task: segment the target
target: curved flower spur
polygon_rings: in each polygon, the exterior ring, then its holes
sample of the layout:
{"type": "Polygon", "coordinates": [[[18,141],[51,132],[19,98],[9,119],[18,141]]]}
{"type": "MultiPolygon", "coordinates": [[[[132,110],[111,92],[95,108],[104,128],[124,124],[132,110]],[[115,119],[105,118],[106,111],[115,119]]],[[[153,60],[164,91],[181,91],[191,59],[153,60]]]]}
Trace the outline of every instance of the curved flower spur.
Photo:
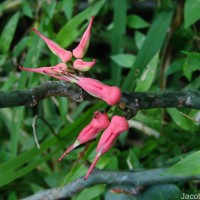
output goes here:
{"type": "Polygon", "coordinates": [[[31,29],[40,37],[41,37],[41,40],[42,38],[52,52],[62,60],[62,62],[67,62],[71,60],[72,58],[72,52],[66,50],[59,46],[58,44],[46,37],[37,30],[35,28],[31,29]]]}
{"type": "Polygon", "coordinates": [[[84,179],[85,180],[88,178],[96,164],[101,156],[109,150],[113,145],[118,136],[125,131],[126,131],[130,128],[129,127],[128,123],[125,117],[116,115],[114,116],[113,116],[110,124],[106,130],[103,133],[99,141],[98,145],[96,149],[97,154],[84,179]]]}
{"type": "Polygon", "coordinates": [[[110,123],[108,116],[103,110],[99,110],[94,113],[94,116],[92,120],[80,133],[76,140],[63,154],[58,160],[59,161],[60,161],[72,150],[78,146],[87,142],[88,142],[96,137],[100,131],[101,132],[104,129],[108,127],[110,123]]]}
{"type": "Polygon", "coordinates": [[[90,40],[90,36],[92,25],[94,18],[94,16],[92,16],[90,20],[89,24],[86,30],[83,35],[83,37],[82,37],[80,42],[78,46],[73,50],[73,54],[75,58],[83,58],[87,51],[89,44],[90,40]]]}
{"type": "Polygon", "coordinates": [[[30,72],[40,73],[41,74],[45,74],[64,81],[70,82],[70,80],[68,78],[63,76],[63,73],[68,73],[68,68],[66,64],[64,63],[60,63],[57,65],[48,67],[32,68],[24,68],[21,66],[19,66],[19,69],[22,70],[30,72]]]}

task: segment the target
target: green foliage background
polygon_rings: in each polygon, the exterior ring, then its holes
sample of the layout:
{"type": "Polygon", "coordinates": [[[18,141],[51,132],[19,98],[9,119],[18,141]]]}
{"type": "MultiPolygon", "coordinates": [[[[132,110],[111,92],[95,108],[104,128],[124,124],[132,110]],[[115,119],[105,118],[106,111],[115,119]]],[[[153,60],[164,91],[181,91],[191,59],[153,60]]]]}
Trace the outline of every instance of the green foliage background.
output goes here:
{"type": "MultiPolygon", "coordinates": [[[[32,73],[22,72],[17,69],[19,65],[30,68],[45,66],[51,66],[58,63],[58,58],[50,52],[41,39],[31,31],[32,26],[39,29],[42,33],[59,43],[62,47],[72,50],[77,44],[91,16],[95,16],[90,46],[87,55],[88,59],[97,58],[97,63],[91,72],[102,82],[112,85],[118,85],[125,91],[157,92],[166,90],[175,91],[185,89],[200,90],[200,80],[199,73],[200,67],[199,4],[199,0],[174,1],[168,0],[164,1],[96,0],[46,0],[42,1],[36,0],[5,0],[0,5],[0,81],[1,91],[14,90],[20,90],[36,86],[50,79],[49,77],[32,73]]],[[[83,127],[90,121],[95,110],[107,107],[103,102],[94,103],[88,102],[76,103],[69,99],[60,97],[55,97],[39,102],[34,108],[22,107],[0,109],[0,190],[1,194],[0,199],[19,199],[48,188],[59,187],[85,174],[87,170],[86,161],[91,162],[95,154],[95,148],[97,141],[93,142],[82,159],[78,161],[78,153],[82,152],[84,147],[76,149],[65,159],[61,163],[57,163],[57,159],[74,140],[83,127]],[[47,120],[58,136],[53,135],[50,129],[39,119],[37,123],[37,134],[42,148],[37,150],[32,132],[32,123],[35,115],[41,116],[47,120]]],[[[140,111],[134,119],[141,124],[151,128],[150,134],[154,131],[160,136],[146,135],[144,130],[131,127],[128,133],[121,136],[114,147],[102,157],[97,165],[99,169],[121,170],[134,169],[147,169],[172,166],[166,173],[186,175],[195,175],[200,173],[199,136],[200,110],[169,108],[165,110],[155,109],[140,111]]],[[[127,196],[117,196],[109,192],[109,188],[104,185],[90,187],[75,195],[73,199],[104,199],[127,199],[127,196]]],[[[166,194],[170,194],[177,192],[198,193],[197,183],[190,182],[186,184],[167,185],[159,190],[163,199],[167,199],[166,194]]],[[[137,199],[144,199],[151,196],[159,188],[152,188],[146,196],[138,196],[137,199]]],[[[175,194],[170,199],[177,199],[175,194]]]]}

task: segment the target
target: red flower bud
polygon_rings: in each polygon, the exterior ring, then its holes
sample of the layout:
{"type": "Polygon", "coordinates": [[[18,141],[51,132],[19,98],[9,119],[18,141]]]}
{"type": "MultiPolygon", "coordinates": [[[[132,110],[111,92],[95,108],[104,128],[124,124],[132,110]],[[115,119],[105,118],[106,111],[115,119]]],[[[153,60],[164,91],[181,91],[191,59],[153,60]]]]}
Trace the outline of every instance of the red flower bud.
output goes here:
{"type": "Polygon", "coordinates": [[[94,17],[91,17],[89,24],[86,30],[83,35],[81,40],[78,46],[73,50],[73,54],[75,58],[83,58],[88,48],[90,39],[90,34],[91,30],[94,17]]]}
{"type": "Polygon", "coordinates": [[[86,180],[91,173],[93,169],[98,161],[101,155],[102,155],[108,151],[113,145],[118,136],[123,132],[128,130],[129,126],[127,121],[125,117],[119,116],[113,116],[113,117],[110,124],[106,130],[105,130],[100,139],[96,150],[97,154],[85,177],[84,179],[86,180]]]}
{"type": "Polygon", "coordinates": [[[82,130],[74,143],[74,144],[71,145],[58,160],[59,161],[60,161],[72,150],[76,147],[93,139],[97,136],[99,132],[108,127],[110,123],[108,116],[105,112],[101,110],[94,112],[94,116],[91,122],[82,130]]]}
{"type": "Polygon", "coordinates": [[[58,45],[58,44],[51,40],[46,37],[37,30],[35,28],[31,29],[39,36],[43,39],[51,51],[60,58],[63,62],[67,62],[71,60],[72,58],[72,54],[71,52],[64,49],[58,45]]]}
{"type": "Polygon", "coordinates": [[[75,83],[77,84],[87,92],[93,96],[94,96],[103,100],[109,104],[110,105],[114,105],[118,103],[120,101],[121,97],[121,91],[118,87],[114,86],[109,86],[95,79],[82,77],[77,77],[78,81],[75,83]]]}
{"type": "Polygon", "coordinates": [[[94,58],[92,62],[86,62],[80,59],[76,59],[73,64],[73,67],[78,70],[80,71],[84,71],[82,72],[90,70],[94,65],[96,62],[96,61],[94,58]]]}

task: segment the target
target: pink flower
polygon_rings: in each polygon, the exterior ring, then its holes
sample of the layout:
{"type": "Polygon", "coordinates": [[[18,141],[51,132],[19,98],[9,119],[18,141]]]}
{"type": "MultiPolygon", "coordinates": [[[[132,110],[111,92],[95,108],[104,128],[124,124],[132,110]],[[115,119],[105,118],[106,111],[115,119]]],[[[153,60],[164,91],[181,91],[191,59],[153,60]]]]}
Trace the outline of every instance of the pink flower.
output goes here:
{"type": "Polygon", "coordinates": [[[59,161],[60,161],[72,150],[76,147],[93,139],[97,136],[99,132],[108,127],[110,123],[108,116],[105,112],[101,110],[94,112],[94,116],[92,120],[81,132],[74,143],[74,144],[71,145],[58,160],[59,161]]]}
{"type": "Polygon", "coordinates": [[[86,62],[80,59],[76,59],[73,64],[73,67],[78,70],[81,71],[85,72],[86,71],[90,70],[94,65],[96,62],[96,61],[94,58],[92,62],[86,62]]]}
{"type": "Polygon", "coordinates": [[[113,145],[118,136],[123,132],[128,130],[129,126],[127,121],[125,117],[115,115],[112,119],[110,124],[106,130],[105,130],[100,139],[98,145],[96,149],[97,154],[85,177],[84,179],[86,180],[91,173],[93,169],[98,161],[101,155],[102,155],[108,151],[113,145]]]}
{"type": "Polygon", "coordinates": [[[49,39],[43,35],[37,30],[34,27],[32,30],[43,39],[51,51],[60,58],[63,62],[67,62],[71,60],[72,58],[72,54],[71,52],[66,50],[61,47],[56,43],[53,41],[49,39]]]}
{"type": "Polygon", "coordinates": [[[101,99],[106,102],[110,105],[114,105],[118,103],[120,101],[121,97],[122,94],[120,89],[118,87],[114,86],[109,86],[95,79],[82,77],[75,77],[79,80],[75,83],[78,85],[91,95],[101,99]]]}
{"type": "Polygon", "coordinates": [[[73,50],[73,54],[75,58],[83,58],[88,48],[90,40],[90,34],[94,17],[91,17],[89,24],[86,30],[83,35],[81,40],[78,46],[73,50]]]}
{"type": "Polygon", "coordinates": [[[34,72],[42,74],[46,74],[55,78],[69,82],[70,82],[72,81],[68,78],[64,76],[63,77],[63,73],[67,73],[67,69],[68,69],[66,64],[64,63],[59,63],[58,65],[54,66],[47,67],[33,68],[24,68],[21,66],[19,66],[19,69],[22,70],[30,72],[34,72]]]}

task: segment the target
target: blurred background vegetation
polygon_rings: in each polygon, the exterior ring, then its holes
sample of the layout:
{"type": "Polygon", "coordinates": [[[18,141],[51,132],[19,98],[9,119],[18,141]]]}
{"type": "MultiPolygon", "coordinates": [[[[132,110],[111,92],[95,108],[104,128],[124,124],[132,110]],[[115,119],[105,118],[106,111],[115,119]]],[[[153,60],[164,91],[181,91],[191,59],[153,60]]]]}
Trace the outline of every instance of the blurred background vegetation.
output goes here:
{"type": "MultiPolygon", "coordinates": [[[[63,47],[71,50],[77,45],[82,34],[86,27],[91,16],[95,16],[89,49],[86,55],[88,59],[96,58],[97,62],[91,73],[104,83],[120,86],[123,91],[153,92],[168,91],[176,91],[184,89],[199,90],[200,86],[200,42],[199,15],[200,5],[199,1],[187,0],[122,0],[33,0],[5,0],[0,3],[0,83],[1,91],[20,90],[31,88],[51,79],[50,77],[32,73],[18,71],[18,65],[29,68],[55,65],[60,61],[52,53],[41,39],[30,30],[33,26],[63,47]]],[[[40,102],[32,108],[28,107],[6,108],[0,110],[0,199],[19,199],[49,188],[60,187],[85,174],[89,163],[94,158],[97,141],[93,142],[82,159],[78,160],[78,154],[83,151],[84,147],[77,148],[59,164],[56,160],[74,140],[82,128],[91,120],[93,112],[98,109],[107,108],[103,102],[84,102],[76,103],[69,99],[62,97],[53,97],[40,102]],[[32,123],[37,115],[37,135],[42,149],[37,149],[33,136],[32,123]],[[44,123],[45,119],[49,125],[44,123]]],[[[200,143],[199,136],[200,110],[190,109],[166,108],[168,109],[152,109],[141,111],[131,120],[132,124],[128,133],[121,135],[115,146],[100,159],[97,168],[113,170],[148,169],[171,166],[185,157],[195,152],[195,163],[192,156],[179,167],[171,168],[174,174],[183,168],[182,174],[189,175],[200,174],[200,156],[199,149],[200,143]],[[143,128],[148,126],[148,130],[143,128]]],[[[84,190],[73,197],[74,200],[83,199],[117,199],[116,194],[109,194],[109,188],[102,184],[84,190]]],[[[180,183],[172,188],[172,192],[176,191],[188,193],[197,193],[199,189],[199,182],[190,181],[186,183],[180,183]]],[[[162,199],[167,199],[165,195],[161,194],[162,199]]],[[[123,195],[124,199],[131,198],[123,195]]],[[[178,199],[175,195],[172,199],[178,199]]]]}

